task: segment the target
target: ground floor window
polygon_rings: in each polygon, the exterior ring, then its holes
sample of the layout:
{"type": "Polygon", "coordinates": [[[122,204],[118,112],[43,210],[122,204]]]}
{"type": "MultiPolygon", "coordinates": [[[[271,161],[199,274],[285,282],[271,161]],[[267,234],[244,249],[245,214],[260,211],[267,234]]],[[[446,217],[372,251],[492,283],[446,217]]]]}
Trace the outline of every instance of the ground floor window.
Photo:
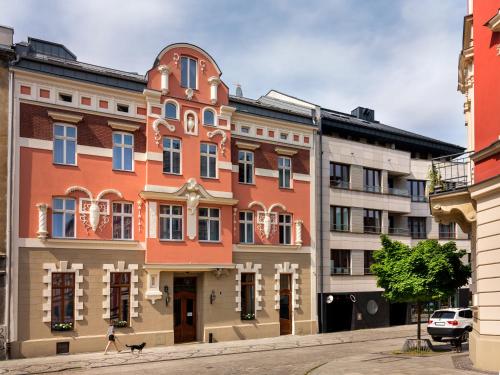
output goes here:
{"type": "Polygon", "coordinates": [[[52,272],[51,297],[51,320],[52,330],[71,330],[74,326],[74,308],[75,286],[75,274],[72,272],[52,272]]]}
{"type": "Polygon", "coordinates": [[[121,326],[128,325],[129,321],[130,301],[130,272],[110,272],[110,279],[110,321],[121,326]]]}
{"type": "Polygon", "coordinates": [[[253,320],[255,317],[255,273],[241,273],[241,320],[253,320]]]}

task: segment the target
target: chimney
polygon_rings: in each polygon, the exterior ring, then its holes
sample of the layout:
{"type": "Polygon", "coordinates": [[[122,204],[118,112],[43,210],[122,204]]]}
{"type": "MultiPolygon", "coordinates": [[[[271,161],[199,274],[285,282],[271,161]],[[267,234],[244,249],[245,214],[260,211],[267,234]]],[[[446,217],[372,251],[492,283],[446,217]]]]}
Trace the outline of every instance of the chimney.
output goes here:
{"type": "Polygon", "coordinates": [[[374,114],[374,110],[367,108],[361,107],[357,107],[357,108],[351,111],[351,115],[352,115],[360,119],[368,121],[373,122],[375,121],[374,114]]]}
{"type": "Polygon", "coordinates": [[[242,91],[241,84],[236,84],[236,91],[235,95],[238,97],[243,97],[243,93],[242,91]]]}
{"type": "Polygon", "coordinates": [[[14,29],[10,27],[0,25],[0,46],[4,47],[11,48],[13,44],[13,39],[14,29]]]}

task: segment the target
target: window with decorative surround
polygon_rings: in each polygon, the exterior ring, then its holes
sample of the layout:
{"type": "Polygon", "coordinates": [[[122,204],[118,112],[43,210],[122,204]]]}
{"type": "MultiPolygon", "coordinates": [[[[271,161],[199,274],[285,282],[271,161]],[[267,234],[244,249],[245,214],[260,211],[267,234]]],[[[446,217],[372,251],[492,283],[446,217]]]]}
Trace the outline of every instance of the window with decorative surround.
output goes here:
{"type": "Polygon", "coordinates": [[[251,184],[253,183],[254,157],[254,153],[250,151],[242,150],[238,150],[239,181],[240,183],[251,184]]]}
{"type": "Polygon", "coordinates": [[[53,272],[51,275],[52,279],[51,288],[51,330],[70,330],[74,329],[75,293],[75,272],[53,272]]]}
{"type": "Polygon", "coordinates": [[[171,174],[181,174],[181,140],[178,139],[165,137],[163,140],[163,172],[171,174]]]}
{"type": "Polygon", "coordinates": [[[110,283],[110,321],[121,326],[129,326],[130,310],[130,286],[131,272],[111,272],[110,275],[111,280],[110,283]]]}
{"type": "Polygon", "coordinates": [[[280,156],[278,158],[279,180],[279,187],[288,189],[291,188],[292,163],[291,158],[287,157],[280,156]]]}
{"type": "Polygon", "coordinates": [[[165,117],[169,119],[177,119],[179,118],[178,113],[178,107],[176,103],[174,102],[166,102],[165,107],[165,117]]]}
{"type": "Polygon", "coordinates": [[[290,245],[291,243],[291,235],[292,223],[292,219],[291,215],[287,214],[279,214],[279,218],[278,222],[279,226],[279,243],[285,245],[290,245]]]}
{"type": "Polygon", "coordinates": [[[113,203],[113,239],[128,240],[133,238],[133,207],[132,203],[123,203],[119,202],[117,203],[113,203]]]}
{"type": "Polygon", "coordinates": [[[53,161],[55,164],[76,165],[76,153],[77,135],[77,131],[76,127],[69,125],[58,124],[54,124],[54,132],[53,161]]]}
{"type": "Polygon", "coordinates": [[[241,320],[251,320],[255,319],[255,273],[241,273],[241,320]]]}
{"type": "Polygon", "coordinates": [[[75,219],[76,203],[75,199],[71,198],[53,198],[52,209],[52,237],[57,238],[75,238],[75,219]]]}
{"type": "Polygon", "coordinates": [[[134,155],[133,148],[134,138],[132,134],[124,133],[119,133],[115,132],[113,135],[113,170],[133,171],[133,159],[134,155]]]}
{"type": "Polygon", "coordinates": [[[183,207],[174,205],[160,205],[160,240],[183,240],[183,207]]]}
{"type": "Polygon", "coordinates": [[[252,211],[239,211],[239,221],[240,239],[240,243],[250,244],[254,242],[254,216],[252,211]]]}
{"type": "Polygon", "coordinates": [[[217,156],[217,146],[214,144],[202,143],[200,146],[200,173],[201,177],[208,178],[216,178],[217,176],[216,164],[217,156]]]}
{"type": "Polygon", "coordinates": [[[181,60],[181,86],[186,88],[197,89],[197,60],[182,55],[181,60]]]}
{"type": "Polygon", "coordinates": [[[199,236],[199,241],[220,242],[220,210],[217,208],[198,208],[199,218],[198,222],[199,236]]]}
{"type": "Polygon", "coordinates": [[[205,109],[203,112],[203,125],[208,126],[215,126],[215,114],[213,110],[209,109],[205,109]]]}

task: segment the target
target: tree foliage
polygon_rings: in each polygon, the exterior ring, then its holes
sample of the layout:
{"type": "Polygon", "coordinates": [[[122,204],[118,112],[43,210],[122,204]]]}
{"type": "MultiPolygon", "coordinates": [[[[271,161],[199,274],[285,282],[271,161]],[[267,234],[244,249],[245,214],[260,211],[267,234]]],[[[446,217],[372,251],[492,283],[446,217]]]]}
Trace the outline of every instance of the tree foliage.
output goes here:
{"type": "Polygon", "coordinates": [[[454,294],[459,287],[466,285],[471,274],[470,266],[462,263],[461,258],[466,254],[465,250],[458,250],[454,241],[440,245],[437,240],[422,240],[414,248],[397,241],[392,241],[389,237],[381,235],[382,248],[374,252],[374,263],[371,267],[371,271],[377,276],[377,285],[385,290],[384,295],[388,300],[395,302],[427,302],[433,300],[441,300],[454,294]]]}

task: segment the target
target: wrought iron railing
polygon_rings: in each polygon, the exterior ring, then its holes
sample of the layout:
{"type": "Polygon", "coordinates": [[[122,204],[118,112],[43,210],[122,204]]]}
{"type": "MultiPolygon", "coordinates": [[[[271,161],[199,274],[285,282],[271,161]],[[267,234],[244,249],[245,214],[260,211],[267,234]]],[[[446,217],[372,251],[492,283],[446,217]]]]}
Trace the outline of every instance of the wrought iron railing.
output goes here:
{"type": "Polygon", "coordinates": [[[454,154],[432,159],[432,168],[429,172],[429,178],[430,182],[429,189],[429,193],[434,194],[462,189],[472,185],[474,177],[473,165],[471,159],[472,152],[464,152],[466,153],[454,154]]]}

